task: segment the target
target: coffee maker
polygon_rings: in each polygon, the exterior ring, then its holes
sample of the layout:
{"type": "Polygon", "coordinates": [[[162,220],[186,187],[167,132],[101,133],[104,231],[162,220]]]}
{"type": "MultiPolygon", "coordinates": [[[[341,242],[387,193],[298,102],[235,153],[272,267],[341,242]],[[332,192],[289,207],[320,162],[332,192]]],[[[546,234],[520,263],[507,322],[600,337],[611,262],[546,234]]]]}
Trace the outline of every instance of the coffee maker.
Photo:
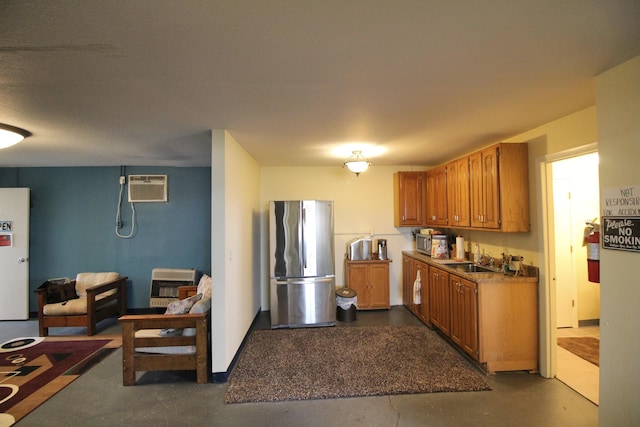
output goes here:
{"type": "Polygon", "coordinates": [[[381,260],[386,260],[388,259],[387,250],[387,243],[386,239],[378,239],[378,259],[381,260]]]}

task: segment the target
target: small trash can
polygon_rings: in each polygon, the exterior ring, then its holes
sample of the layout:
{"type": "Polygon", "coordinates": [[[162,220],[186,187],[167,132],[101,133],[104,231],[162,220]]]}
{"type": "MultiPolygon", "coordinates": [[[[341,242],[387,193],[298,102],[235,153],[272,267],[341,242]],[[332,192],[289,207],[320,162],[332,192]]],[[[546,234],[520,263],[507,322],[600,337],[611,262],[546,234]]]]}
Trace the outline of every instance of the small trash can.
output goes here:
{"type": "Polygon", "coordinates": [[[336,290],[336,300],[337,308],[336,318],[338,321],[351,322],[356,320],[357,298],[357,293],[352,289],[344,287],[336,290]]]}

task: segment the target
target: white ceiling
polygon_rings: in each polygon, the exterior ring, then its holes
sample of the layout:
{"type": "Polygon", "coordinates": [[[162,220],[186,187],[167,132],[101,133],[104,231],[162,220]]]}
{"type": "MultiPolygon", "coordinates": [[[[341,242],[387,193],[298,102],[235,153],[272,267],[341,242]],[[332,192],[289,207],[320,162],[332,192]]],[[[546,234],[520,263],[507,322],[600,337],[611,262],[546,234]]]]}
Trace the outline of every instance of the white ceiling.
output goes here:
{"type": "Polygon", "coordinates": [[[349,154],[334,152],[349,142],[365,142],[376,146],[366,153],[378,165],[434,165],[471,150],[513,135],[594,104],[594,76],[640,54],[640,0],[513,0],[453,1],[431,0],[230,0],[44,1],[0,1],[0,122],[21,127],[34,134],[23,142],[0,152],[0,167],[134,165],[210,166],[210,129],[226,129],[261,165],[339,165],[349,154]]]}

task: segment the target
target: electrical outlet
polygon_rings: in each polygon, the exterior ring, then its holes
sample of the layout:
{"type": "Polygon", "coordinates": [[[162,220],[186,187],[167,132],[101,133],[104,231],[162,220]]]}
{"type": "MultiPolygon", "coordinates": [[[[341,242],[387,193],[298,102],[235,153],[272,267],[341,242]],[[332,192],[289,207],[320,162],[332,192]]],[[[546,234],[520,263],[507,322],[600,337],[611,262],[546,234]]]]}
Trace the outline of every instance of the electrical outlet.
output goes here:
{"type": "Polygon", "coordinates": [[[126,182],[126,178],[125,176],[121,176],[120,175],[119,180],[120,185],[124,185],[126,182]]]}

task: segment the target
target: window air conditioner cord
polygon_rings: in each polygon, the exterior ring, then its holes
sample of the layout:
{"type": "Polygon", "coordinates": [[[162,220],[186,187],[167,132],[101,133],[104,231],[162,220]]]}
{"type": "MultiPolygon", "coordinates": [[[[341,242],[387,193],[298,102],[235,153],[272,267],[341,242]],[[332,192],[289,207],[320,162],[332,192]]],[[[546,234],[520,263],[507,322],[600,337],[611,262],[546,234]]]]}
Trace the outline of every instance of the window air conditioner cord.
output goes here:
{"type": "Polygon", "coordinates": [[[130,203],[132,212],[131,220],[132,224],[130,233],[127,235],[122,235],[119,231],[119,227],[121,223],[121,208],[124,185],[122,182],[120,186],[117,208],[116,218],[115,233],[118,237],[122,238],[127,239],[134,237],[135,233],[135,207],[133,202],[130,203]]]}

